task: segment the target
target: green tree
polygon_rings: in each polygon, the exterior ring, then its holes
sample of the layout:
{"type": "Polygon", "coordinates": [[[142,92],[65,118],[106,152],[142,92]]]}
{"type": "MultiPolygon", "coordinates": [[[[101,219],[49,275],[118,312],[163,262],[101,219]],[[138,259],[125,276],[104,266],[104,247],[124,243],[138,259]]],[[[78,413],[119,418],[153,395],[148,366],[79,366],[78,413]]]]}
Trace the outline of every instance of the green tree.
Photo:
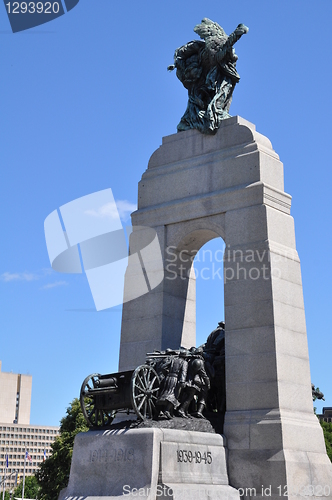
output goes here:
{"type": "MultiPolygon", "coordinates": [[[[4,500],[10,500],[10,494],[8,490],[6,490],[5,493],[4,500]]],[[[3,493],[1,488],[1,497],[0,495],[1,500],[2,500],[2,497],[3,493]]]]}
{"type": "Polygon", "coordinates": [[[324,436],[326,447],[327,453],[332,463],[332,423],[329,423],[322,421],[320,422],[323,429],[324,436]]]}
{"type": "Polygon", "coordinates": [[[52,445],[52,453],[50,457],[42,463],[36,475],[40,488],[39,498],[42,500],[57,500],[61,490],[67,486],[69,478],[71,461],[75,435],[80,432],[84,432],[88,430],[88,426],[82,413],[79,400],[75,398],[67,409],[66,416],[60,421],[60,433],[52,445]]]}
{"type": "MultiPolygon", "coordinates": [[[[25,479],[24,498],[33,499],[39,498],[40,491],[40,487],[37,480],[35,476],[26,476],[25,479]]],[[[12,498],[22,498],[23,481],[20,482],[20,483],[15,489],[13,493],[12,498]]]]}
{"type": "MultiPolygon", "coordinates": [[[[323,429],[324,438],[327,452],[327,453],[332,463],[332,423],[328,423],[323,421],[319,419],[321,425],[323,429]]],[[[319,387],[315,388],[314,384],[312,387],[312,393],[313,401],[316,401],[318,399],[323,399],[325,402],[323,393],[320,391],[319,387]]],[[[317,409],[315,406],[314,408],[314,412],[316,415],[316,411],[317,409]]]]}

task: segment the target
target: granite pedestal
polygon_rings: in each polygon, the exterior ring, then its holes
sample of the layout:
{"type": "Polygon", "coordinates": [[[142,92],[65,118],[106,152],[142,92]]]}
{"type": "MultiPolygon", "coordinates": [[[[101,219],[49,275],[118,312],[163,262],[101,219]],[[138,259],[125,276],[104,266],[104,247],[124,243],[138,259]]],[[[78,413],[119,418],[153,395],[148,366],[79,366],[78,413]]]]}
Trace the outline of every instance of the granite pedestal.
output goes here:
{"type": "Polygon", "coordinates": [[[172,500],[190,500],[194,499],[209,500],[240,500],[239,492],[229,485],[226,464],[225,438],[217,434],[166,429],[141,429],[99,432],[95,431],[78,434],[75,441],[70,476],[68,487],[62,491],[59,500],[72,500],[79,497],[89,500],[101,499],[106,500],[145,498],[151,500],[158,498],[172,500]]]}

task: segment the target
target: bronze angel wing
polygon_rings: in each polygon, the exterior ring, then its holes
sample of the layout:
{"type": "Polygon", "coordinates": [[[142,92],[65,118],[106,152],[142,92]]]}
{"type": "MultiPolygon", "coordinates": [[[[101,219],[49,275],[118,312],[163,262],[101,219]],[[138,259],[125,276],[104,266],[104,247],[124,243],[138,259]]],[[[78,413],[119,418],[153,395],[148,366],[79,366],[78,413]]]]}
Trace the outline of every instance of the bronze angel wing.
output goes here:
{"type": "Polygon", "coordinates": [[[226,33],[223,29],[218,23],[214,22],[207,18],[204,18],[201,23],[195,26],[194,31],[196,33],[200,36],[201,39],[205,40],[206,48],[214,52],[218,50],[222,46],[226,43],[228,37],[226,33]]]}

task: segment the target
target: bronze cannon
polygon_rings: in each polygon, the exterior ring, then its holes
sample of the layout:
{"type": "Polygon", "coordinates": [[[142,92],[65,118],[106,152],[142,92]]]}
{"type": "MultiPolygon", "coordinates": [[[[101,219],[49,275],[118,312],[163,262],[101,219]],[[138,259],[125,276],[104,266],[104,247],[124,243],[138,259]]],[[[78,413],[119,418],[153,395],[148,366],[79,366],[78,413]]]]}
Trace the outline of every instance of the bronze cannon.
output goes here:
{"type": "Polygon", "coordinates": [[[133,370],[104,375],[96,374],[92,374],[86,377],[81,387],[80,396],[80,401],[83,414],[89,426],[94,427],[104,427],[110,425],[114,418],[116,413],[135,413],[139,419],[143,420],[153,417],[157,400],[160,382],[159,376],[152,366],[142,365],[133,370]]]}

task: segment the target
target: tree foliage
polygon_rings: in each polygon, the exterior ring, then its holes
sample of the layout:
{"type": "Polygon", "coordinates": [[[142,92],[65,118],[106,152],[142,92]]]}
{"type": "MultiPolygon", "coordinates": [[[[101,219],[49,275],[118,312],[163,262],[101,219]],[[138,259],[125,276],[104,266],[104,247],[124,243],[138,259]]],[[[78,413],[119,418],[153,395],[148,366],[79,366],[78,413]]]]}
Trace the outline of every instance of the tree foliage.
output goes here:
{"type": "MultiPolygon", "coordinates": [[[[35,476],[26,476],[25,481],[24,498],[34,499],[39,498],[40,487],[35,476]]],[[[8,500],[16,498],[22,498],[23,480],[17,485],[17,487],[12,490],[12,496],[10,497],[10,491],[6,489],[5,493],[4,500],[8,500]]],[[[0,496],[1,500],[2,500],[2,490],[0,496]]]]}
{"type": "Polygon", "coordinates": [[[326,447],[327,453],[332,463],[332,423],[328,423],[323,421],[321,421],[321,425],[323,429],[324,436],[326,447]]]}
{"type": "Polygon", "coordinates": [[[61,490],[67,486],[69,478],[71,461],[74,443],[74,439],[77,433],[87,431],[88,427],[82,413],[79,400],[75,398],[67,409],[66,416],[60,421],[60,433],[52,445],[52,455],[40,465],[40,470],[35,474],[41,489],[39,496],[40,500],[57,500],[61,490]]]}
{"type": "MultiPolygon", "coordinates": [[[[39,498],[40,488],[40,487],[37,480],[35,476],[25,476],[24,498],[33,499],[39,498]]],[[[23,481],[22,480],[15,489],[12,498],[22,498],[23,481]]]]}

